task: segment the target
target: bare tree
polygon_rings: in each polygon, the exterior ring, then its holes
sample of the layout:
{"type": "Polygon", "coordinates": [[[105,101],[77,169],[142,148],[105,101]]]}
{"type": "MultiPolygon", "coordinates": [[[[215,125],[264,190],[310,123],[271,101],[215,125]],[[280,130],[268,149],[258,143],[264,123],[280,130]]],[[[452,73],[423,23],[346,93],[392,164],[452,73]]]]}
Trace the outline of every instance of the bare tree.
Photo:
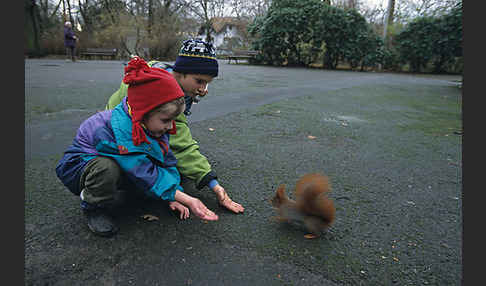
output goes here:
{"type": "Polygon", "coordinates": [[[359,5],[359,13],[366,19],[368,23],[372,24],[376,25],[374,26],[381,25],[383,22],[383,16],[385,15],[386,9],[382,7],[384,6],[379,6],[371,7],[363,5],[359,5]]]}
{"type": "Polygon", "coordinates": [[[213,40],[211,33],[213,31],[212,24],[212,18],[217,17],[221,17],[225,14],[226,4],[226,0],[197,0],[195,1],[187,1],[193,3],[188,6],[191,11],[202,23],[206,38],[206,41],[212,42],[213,40]]]}
{"type": "Polygon", "coordinates": [[[269,8],[272,0],[231,0],[231,14],[235,15],[239,19],[243,18],[247,18],[251,19],[255,17],[265,15],[269,8]]]}
{"type": "Polygon", "coordinates": [[[208,0],[200,0],[198,1],[202,10],[202,17],[201,17],[203,20],[206,33],[206,41],[210,43],[212,42],[212,38],[211,33],[213,29],[212,28],[211,19],[209,13],[208,4],[208,0]]]}
{"type": "Polygon", "coordinates": [[[404,24],[417,17],[426,16],[439,16],[444,14],[454,7],[459,3],[462,3],[462,0],[401,0],[396,2],[394,6],[393,17],[393,23],[402,23],[404,24]]]}
{"type": "Polygon", "coordinates": [[[94,26],[93,28],[94,24],[93,18],[90,14],[89,10],[90,4],[89,0],[85,0],[84,4],[81,0],[78,0],[78,6],[81,17],[84,25],[83,30],[85,30],[89,33],[93,32],[94,26]]]}
{"type": "Polygon", "coordinates": [[[48,11],[50,10],[49,6],[50,8],[49,2],[53,2],[52,1],[46,0],[43,1],[41,0],[39,2],[40,13],[46,18],[51,19],[55,17],[63,0],[59,0],[56,5],[54,9],[52,11],[48,11]]]}

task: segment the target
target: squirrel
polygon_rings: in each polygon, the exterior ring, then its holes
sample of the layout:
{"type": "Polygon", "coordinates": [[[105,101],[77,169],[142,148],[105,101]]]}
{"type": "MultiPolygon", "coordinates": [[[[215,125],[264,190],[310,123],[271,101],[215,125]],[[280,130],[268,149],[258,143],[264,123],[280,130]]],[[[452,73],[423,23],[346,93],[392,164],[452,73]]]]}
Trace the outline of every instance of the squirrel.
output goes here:
{"type": "Polygon", "coordinates": [[[276,217],[278,221],[292,223],[299,225],[303,225],[308,231],[317,236],[318,236],[334,222],[335,216],[335,209],[333,201],[326,196],[331,190],[330,182],[327,176],[317,173],[311,173],[303,176],[297,181],[294,191],[295,200],[290,199],[285,193],[285,185],[281,184],[278,188],[275,195],[271,201],[273,207],[277,210],[278,216],[276,217]]]}

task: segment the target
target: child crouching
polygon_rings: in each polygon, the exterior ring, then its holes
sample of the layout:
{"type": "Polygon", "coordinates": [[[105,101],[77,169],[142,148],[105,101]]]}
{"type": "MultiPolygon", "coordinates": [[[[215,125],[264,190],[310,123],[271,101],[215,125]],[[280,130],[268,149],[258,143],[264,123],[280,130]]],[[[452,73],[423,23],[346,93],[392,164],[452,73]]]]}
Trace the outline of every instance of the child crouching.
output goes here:
{"type": "Polygon", "coordinates": [[[180,175],[176,168],[176,159],[169,147],[169,134],[177,133],[174,120],[184,109],[185,104],[183,92],[171,74],[162,69],[150,68],[142,58],[134,58],[126,65],[124,81],[128,86],[128,100],[124,100],[112,110],[108,110],[95,114],[82,123],[72,143],[56,167],[57,176],[70,191],[81,198],[81,207],[86,217],[89,228],[93,233],[103,236],[111,236],[119,230],[109,214],[108,206],[115,201],[118,190],[123,189],[127,179],[135,189],[129,191],[142,192],[146,195],[168,201],[171,209],[180,211],[181,220],[189,217],[189,209],[198,217],[205,220],[217,220],[218,216],[207,208],[200,200],[184,193],[180,183],[180,175]]]}

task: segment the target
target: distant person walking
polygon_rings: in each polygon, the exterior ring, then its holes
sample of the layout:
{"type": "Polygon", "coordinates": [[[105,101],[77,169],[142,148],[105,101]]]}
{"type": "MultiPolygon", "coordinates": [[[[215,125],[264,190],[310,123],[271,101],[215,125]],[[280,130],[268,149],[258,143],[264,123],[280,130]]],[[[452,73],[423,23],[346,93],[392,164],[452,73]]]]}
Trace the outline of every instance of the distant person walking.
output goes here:
{"type": "Polygon", "coordinates": [[[70,21],[66,21],[65,23],[64,32],[64,44],[66,48],[66,50],[67,60],[71,59],[74,63],[76,60],[75,56],[76,48],[76,44],[77,38],[74,33],[72,29],[72,25],[70,21]]]}

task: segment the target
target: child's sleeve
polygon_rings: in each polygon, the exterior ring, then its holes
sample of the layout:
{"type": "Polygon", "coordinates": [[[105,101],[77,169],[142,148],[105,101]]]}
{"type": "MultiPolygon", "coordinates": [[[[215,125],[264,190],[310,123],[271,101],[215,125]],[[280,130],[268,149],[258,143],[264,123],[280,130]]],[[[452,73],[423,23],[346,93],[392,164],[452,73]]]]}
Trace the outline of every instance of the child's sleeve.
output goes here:
{"type": "Polygon", "coordinates": [[[206,157],[199,152],[199,145],[193,138],[189,129],[185,115],[181,113],[176,119],[176,125],[177,133],[170,136],[170,146],[177,160],[177,168],[182,176],[189,178],[187,179],[195,180],[197,189],[200,189],[208,185],[210,181],[218,178],[212,169],[210,164],[206,157]]]}
{"type": "Polygon", "coordinates": [[[136,186],[137,190],[143,191],[146,195],[157,198],[173,202],[176,190],[184,191],[180,184],[180,176],[178,171],[175,166],[167,166],[152,158],[146,154],[142,153],[137,153],[119,154],[123,152],[112,142],[105,142],[100,143],[97,147],[100,155],[110,157],[116,160],[118,164],[123,171],[125,176],[136,186]]]}
{"type": "Polygon", "coordinates": [[[171,167],[165,168],[161,167],[157,167],[158,171],[157,179],[152,187],[149,191],[148,195],[157,197],[167,201],[175,201],[175,194],[177,190],[182,191],[184,190],[180,185],[180,177],[179,173],[175,167],[171,167]]]}
{"type": "Polygon", "coordinates": [[[122,82],[118,90],[112,94],[108,101],[107,105],[105,106],[105,110],[114,109],[122,100],[125,96],[127,96],[128,85],[122,82]]]}

